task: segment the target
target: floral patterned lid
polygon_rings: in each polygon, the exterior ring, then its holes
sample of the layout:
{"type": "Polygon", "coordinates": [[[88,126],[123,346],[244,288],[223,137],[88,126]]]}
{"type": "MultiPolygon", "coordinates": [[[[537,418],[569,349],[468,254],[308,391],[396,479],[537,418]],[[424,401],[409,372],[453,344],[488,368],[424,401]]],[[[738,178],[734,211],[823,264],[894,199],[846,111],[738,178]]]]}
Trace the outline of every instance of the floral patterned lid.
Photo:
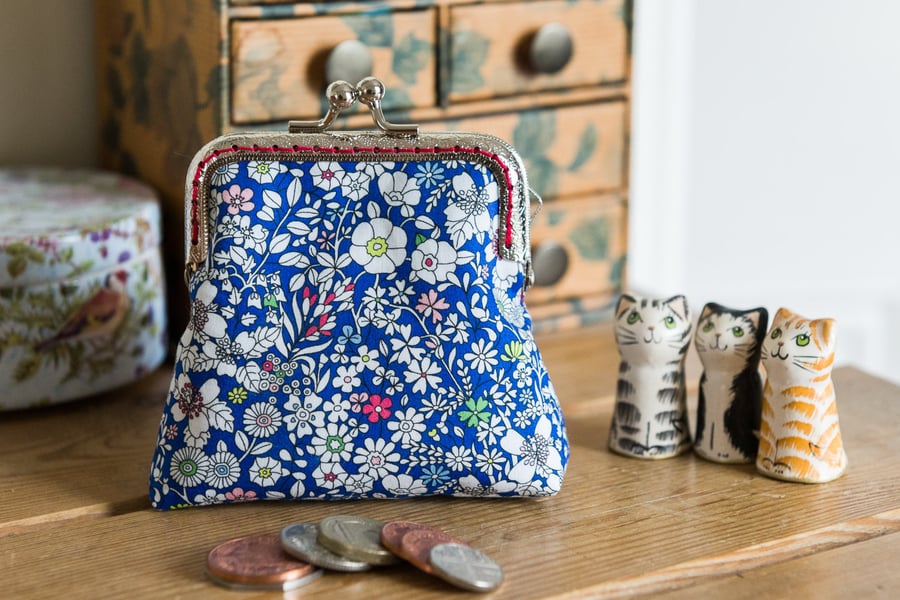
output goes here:
{"type": "Polygon", "coordinates": [[[2,168],[0,172],[0,288],[19,287],[70,278],[84,273],[105,270],[156,248],[160,242],[160,210],[156,194],[150,187],[135,180],[118,174],[93,170],[53,168],[2,168]]]}

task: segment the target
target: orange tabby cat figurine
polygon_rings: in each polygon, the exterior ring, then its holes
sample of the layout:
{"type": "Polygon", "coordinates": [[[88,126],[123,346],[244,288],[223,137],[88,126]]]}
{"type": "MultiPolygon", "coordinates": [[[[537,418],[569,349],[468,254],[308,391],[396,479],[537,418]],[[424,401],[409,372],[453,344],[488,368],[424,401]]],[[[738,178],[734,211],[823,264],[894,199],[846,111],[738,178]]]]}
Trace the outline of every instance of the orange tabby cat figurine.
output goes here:
{"type": "Polygon", "coordinates": [[[834,389],[831,376],[835,343],[835,323],[833,319],[808,320],[782,308],[776,314],[772,326],[763,343],[762,358],[767,374],[764,392],[759,446],[756,464],[758,470],[765,475],[782,480],[807,483],[824,483],[838,478],[847,467],[847,457],[842,443],[834,389]]]}

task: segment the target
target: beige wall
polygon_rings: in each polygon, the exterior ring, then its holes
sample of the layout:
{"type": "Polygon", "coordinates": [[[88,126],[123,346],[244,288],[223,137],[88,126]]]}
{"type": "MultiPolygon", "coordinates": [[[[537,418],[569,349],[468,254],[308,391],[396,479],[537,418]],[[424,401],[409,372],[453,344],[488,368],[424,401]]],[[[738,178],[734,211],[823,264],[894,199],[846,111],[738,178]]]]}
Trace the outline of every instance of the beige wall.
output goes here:
{"type": "Polygon", "coordinates": [[[91,0],[3,0],[0,4],[0,142],[0,166],[28,164],[48,164],[70,166],[95,166],[97,158],[97,120],[92,38],[93,30],[91,0]]]}

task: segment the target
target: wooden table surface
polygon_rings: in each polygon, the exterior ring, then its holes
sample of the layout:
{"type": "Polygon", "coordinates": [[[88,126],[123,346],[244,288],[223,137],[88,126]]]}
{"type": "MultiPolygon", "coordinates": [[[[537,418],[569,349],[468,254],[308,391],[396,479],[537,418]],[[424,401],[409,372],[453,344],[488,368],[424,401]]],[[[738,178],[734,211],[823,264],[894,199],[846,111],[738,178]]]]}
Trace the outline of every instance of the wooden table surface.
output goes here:
{"type": "MultiPolygon", "coordinates": [[[[0,414],[0,597],[232,598],[280,597],[280,593],[231,592],[213,585],[204,576],[205,556],[213,546],[234,536],[277,531],[290,522],[319,520],[329,515],[351,513],[384,520],[415,520],[437,526],[487,552],[505,568],[506,581],[491,597],[515,598],[634,597],[692,598],[871,597],[900,597],[900,570],[893,564],[900,553],[900,388],[851,368],[837,369],[835,376],[842,430],[851,464],[845,477],[823,486],[783,483],[757,475],[751,466],[720,466],[689,455],[657,462],[623,458],[605,450],[618,362],[609,327],[600,325],[575,333],[542,335],[538,341],[563,404],[573,449],[562,492],[555,498],[484,500],[440,498],[342,502],[265,502],[164,512],[152,510],[147,499],[147,473],[170,374],[168,366],[129,387],[86,401],[27,412],[0,414]]],[[[392,598],[472,597],[405,565],[365,573],[329,574],[294,593],[297,597],[392,598]]],[[[688,373],[696,383],[695,360],[688,373]]]]}

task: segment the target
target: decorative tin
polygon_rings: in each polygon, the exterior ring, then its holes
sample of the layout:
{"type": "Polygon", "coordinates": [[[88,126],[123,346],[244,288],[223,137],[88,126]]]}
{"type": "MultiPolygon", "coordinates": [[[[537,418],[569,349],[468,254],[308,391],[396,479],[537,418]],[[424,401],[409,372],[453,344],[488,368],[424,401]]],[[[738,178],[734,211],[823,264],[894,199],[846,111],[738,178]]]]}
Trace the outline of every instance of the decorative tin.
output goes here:
{"type": "Polygon", "coordinates": [[[129,178],[96,171],[46,168],[0,169],[0,387],[0,410],[10,410],[62,402],[100,392],[128,382],[159,365],[166,355],[164,287],[159,245],[160,210],[153,190],[129,178]]]}

